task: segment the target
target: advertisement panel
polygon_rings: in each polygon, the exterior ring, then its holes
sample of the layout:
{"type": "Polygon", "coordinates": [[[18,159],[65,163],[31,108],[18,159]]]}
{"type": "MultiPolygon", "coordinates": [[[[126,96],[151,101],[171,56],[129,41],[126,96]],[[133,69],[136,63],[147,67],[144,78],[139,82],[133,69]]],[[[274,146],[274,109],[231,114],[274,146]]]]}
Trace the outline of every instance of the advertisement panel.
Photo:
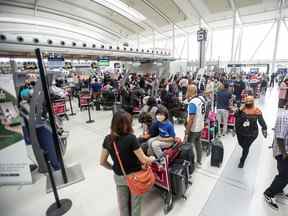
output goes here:
{"type": "Polygon", "coordinates": [[[23,138],[21,117],[19,116],[19,112],[17,108],[17,103],[14,85],[12,75],[0,75],[0,184],[28,184],[32,183],[29,160],[27,155],[27,151],[25,142],[23,138]]]}

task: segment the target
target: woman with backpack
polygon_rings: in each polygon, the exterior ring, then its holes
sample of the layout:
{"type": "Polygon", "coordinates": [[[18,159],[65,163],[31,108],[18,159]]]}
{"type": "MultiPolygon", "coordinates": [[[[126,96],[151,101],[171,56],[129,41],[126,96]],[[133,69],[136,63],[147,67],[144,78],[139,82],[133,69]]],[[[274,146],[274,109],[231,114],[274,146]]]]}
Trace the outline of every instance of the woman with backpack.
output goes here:
{"type": "Polygon", "coordinates": [[[240,108],[235,114],[236,120],[236,133],[239,145],[241,146],[242,150],[242,155],[239,163],[238,168],[243,168],[245,163],[245,161],[248,155],[251,144],[253,143],[258,136],[258,121],[261,126],[262,130],[262,133],[265,138],[267,137],[267,127],[261,111],[258,107],[255,106],[254,101],[254,97],[252,96],[247,96],[245,99],[245,106],[240,108]]]}

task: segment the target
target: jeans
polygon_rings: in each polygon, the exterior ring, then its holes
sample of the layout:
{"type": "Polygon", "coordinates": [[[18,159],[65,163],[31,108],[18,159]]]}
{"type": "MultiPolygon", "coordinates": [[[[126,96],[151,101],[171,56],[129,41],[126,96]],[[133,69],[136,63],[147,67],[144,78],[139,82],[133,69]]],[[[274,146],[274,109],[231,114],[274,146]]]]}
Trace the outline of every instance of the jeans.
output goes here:
{"type": "Polygon", "coordinates": [[[141,206],[142,196],[137,196],[131,195],[130,191],[124,178],[124,176],[122,176],[114,175],[114,179],[116,184],[117,194],[120,216],[140,216],[141,214],[141,206]]]}
{"type": "Polygon", "coordinates": [[[189,136],[188,137],[188,144],[189,142],[192,146],[194,144],[196,151],[197,162],[200,163],[201,163],[202,157],[202,143],[200,142],[201,132],[190,132],[189,136]]]}
{"type": "Polygon", "coordinates": [[[228,121],[229,111],[224,109],[217,109],[217,115],[218,127],[220,130],[220,124],[223,123],[223,133],[221,134],[225,134],[227,133],[228,121]]]}
{"type": "Polygon", "coordinates": [[[163,156],[163,152],[162,149],[170,147],[173,143],[174,142],[168,142],[160,141],[159,138],[161,137],[157,136],[159,137],[155,137],[148,140],[148,149],[147,154],[150,155],[155,155],[158,159],[162,157],[163,156]]]}
{"type": "Polygon", "coordinates": [[[237,134],[237,139],[239,144],[242,148],[242,156],[240,160],[241,163],[245,163],[245,161],[248,155],[249,151],[251,145],[257,137],[253,136],[244,136],[240,134],[237,134]]]}
{"type": "Polygon", "coordinates": [[[266,189],[265,194],[268,196],[273,198],[276,195],[280,193],[283,193],[283,189],[288,185],[288,160],[284,160],[282,157],[282,155],[276,157],[277,163],[278,175],[276,175],[272,183],[269,188],[266,189]]]}

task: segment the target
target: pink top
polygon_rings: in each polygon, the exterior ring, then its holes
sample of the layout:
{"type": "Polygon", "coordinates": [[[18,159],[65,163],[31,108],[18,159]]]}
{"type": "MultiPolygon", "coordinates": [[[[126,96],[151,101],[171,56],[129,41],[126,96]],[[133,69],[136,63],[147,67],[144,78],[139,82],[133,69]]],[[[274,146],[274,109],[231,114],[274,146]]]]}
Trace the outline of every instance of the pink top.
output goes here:
{"type": "Polygon", "coordinates": [[[279,99],[285,99],[286,97],[288,86],[284,83],[286,82],[282,82],[279,89],[279,99]]]}

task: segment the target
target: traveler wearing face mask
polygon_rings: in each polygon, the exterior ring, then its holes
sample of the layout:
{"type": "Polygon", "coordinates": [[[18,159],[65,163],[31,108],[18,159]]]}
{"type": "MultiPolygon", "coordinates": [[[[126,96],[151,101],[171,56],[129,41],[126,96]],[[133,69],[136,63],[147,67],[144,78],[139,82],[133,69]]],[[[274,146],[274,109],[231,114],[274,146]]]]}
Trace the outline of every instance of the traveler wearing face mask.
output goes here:
{"type": "Polygon", "coordinates": [[[247,96],[245,99],[245,106],[240,108],[240,110],[236,112],[235,117],[236,115],[236,126],[235,124],[238,142],[242,149],[242,156],[239,163],[238,168],[243,168],[247,157],[249,152],[249,149],[251,145],[257,137],[258,135],[258,126],[257,121],[261,126],[263,135],[266,139],[267,135],[267,127],[263,117],[260,109],[254,105],[254,97],[252,96],[247,96]]]}
{"type": "Polygon", "coordinates": [[[175,138],[175,132],[173,124],[169,121],[168,116],[169,118],[168,111],[164,106],[160,106],[156,113],[156,117],[157,121],[152,125],[154,131],[155,129],[159,131],[159,136],[149,139],[148,144],[148,155],[154,155],[159,159],[163,156],[163,152],[162,149],[170,147],[173,143],[175,138]]]}

